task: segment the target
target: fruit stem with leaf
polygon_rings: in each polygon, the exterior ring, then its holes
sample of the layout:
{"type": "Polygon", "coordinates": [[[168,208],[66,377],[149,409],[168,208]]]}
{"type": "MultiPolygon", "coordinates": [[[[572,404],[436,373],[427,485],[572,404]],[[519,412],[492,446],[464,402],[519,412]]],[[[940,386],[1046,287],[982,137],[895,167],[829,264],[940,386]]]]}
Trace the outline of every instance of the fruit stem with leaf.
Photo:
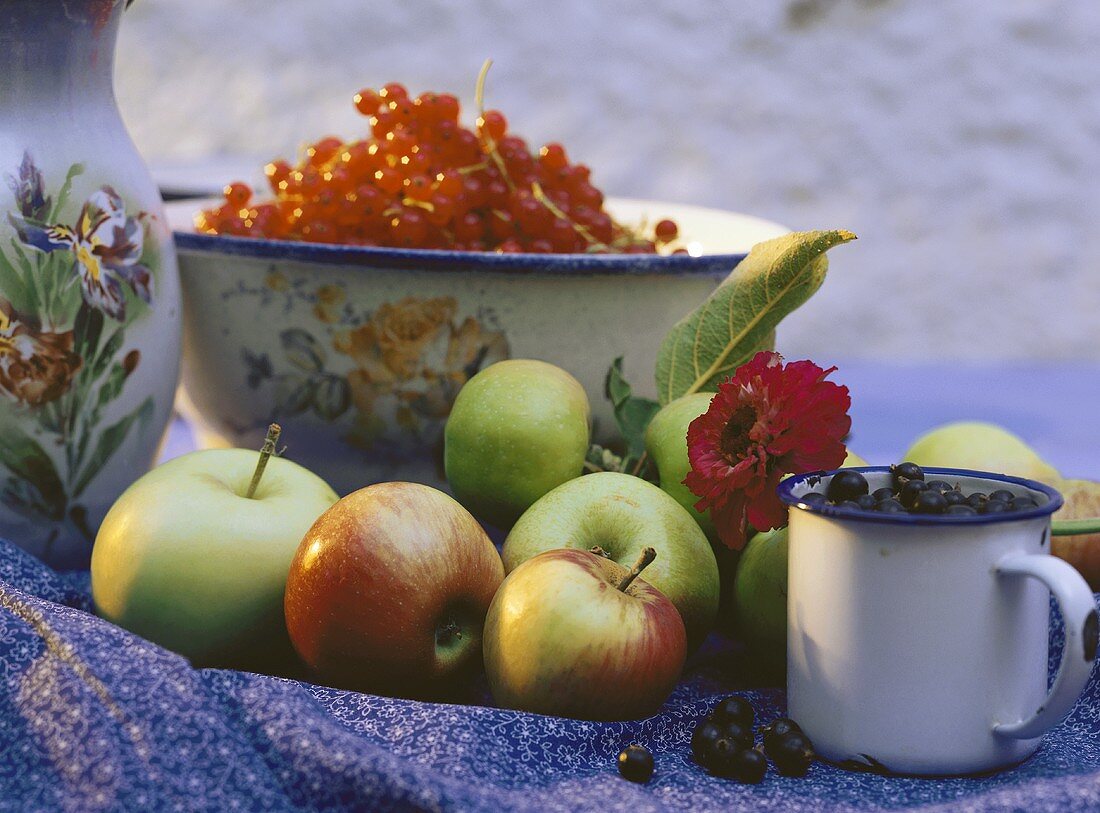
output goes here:
{"type": "Polygon", "coordinates": [[[260,452],[258,461],[245,496],[249,499],[253,499],[270,457],[276,454],[277,444],[282,430],[279,424],[271,423],[268,428],[266,436],[260,452]]]}
{"type": "Polygon", "coordinates": [[[1052,522],[1051,534],[1056,537],[1100,533],[1100,517],[1091,517],[1087,518],[1070,520],[1056,520],[1052,522]]]}
{"type": "Polygon", "coordinates": [[[655,560],[656,556],[656,550],[651,547],[646,547],[642,552],[638,559],[627,575],[623,577],[617,588],[620,591],[625,592],[630,585],[641,573],[645,568],[655,560]]]}

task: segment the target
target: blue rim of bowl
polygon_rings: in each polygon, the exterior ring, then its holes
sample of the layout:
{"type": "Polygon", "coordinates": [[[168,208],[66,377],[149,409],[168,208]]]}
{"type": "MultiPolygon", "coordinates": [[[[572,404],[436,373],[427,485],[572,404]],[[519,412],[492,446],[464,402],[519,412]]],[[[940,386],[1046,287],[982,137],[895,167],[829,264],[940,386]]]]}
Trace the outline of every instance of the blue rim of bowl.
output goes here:
{"type": "Polygon", "coordinates": [[[925,475],[963,476],[1020,486],[1045,494],[1049,499],[1046,503],[1033,509],[995,514],[961,515],[934,515],[899,513],[881,514],[870,511],[857,511],[821,503],[806,503],[792,493],[794,488],[813,478],[823,479],[842,471],[855,471],[863,473],[889,473],[890,466],[866,466],[804,473],[784,479],[777,488],[777,495],[788,506],[837,519],[904,525],[977,525],[1033,519],[1051,515],[1063,506],[1064,501],[1061,493],[1049,485],[1036,481],[998,473],[965,469],[922,467],[925,475]]]}
{"type": "Polygon", "coordinates": [[[680,275],[719,276],[728,274],[748,253],[690,255],[608,254],[533,254],[386,248],[216,235],[176,230],[173,234],[177,249],[272,260],[288,260],[318,264],[380,268],[405,268],[439,271],[503,271],[526,273],[636,275],[680,275]]]}

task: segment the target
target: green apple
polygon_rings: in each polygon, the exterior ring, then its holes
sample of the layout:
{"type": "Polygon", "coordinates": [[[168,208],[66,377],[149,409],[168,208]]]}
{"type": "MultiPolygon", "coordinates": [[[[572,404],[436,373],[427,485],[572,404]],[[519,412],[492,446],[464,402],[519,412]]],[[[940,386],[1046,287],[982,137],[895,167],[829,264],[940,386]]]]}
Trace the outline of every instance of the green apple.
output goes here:
{"type": "Polygon", "coordinates": [[[690,468],[686,438],[689,424],[697,417],[706,412],[715,393],[703,392],[683,396],[664,406],[651,420],[646,432],[645,445],[647,453],[657,467],[661,488],[692,514],[709,539],[716,542],[717,534],[708,512],[699,512],[693,507],[699,498],[691,492],[683,482],[690,468]]]}
{"type": "Polygon", "coordinates": [[[743,549],[734,582],[734,609],[737,621],[737,628],[745,640],[763,650],[770,656],[782,656],[786,645],[786,612],[788,573],[788,530],[784,528],[757,533],[743,549]]]}
{"type": "Polygon", "coordinates": [[[133,483],[109,510],[95,540],[91,560],[91,587],[96,610],[102,617],[190,659],[197,666],[232,666],[258,669],[257,664],[279,663],[291,652],[283,618],[283,595],[290,564],[303,536],[322,513],[337,501],[337,495],[319,476],[286,459],[270,457],[252,496],[248,495],[261,453],[242,449],[213,449],[190,453],[162,464],[133,483]]]}
{"type": "MultiPolygon", "coordinates": [[[[788,549],[788,529],[782,528],[758,533],[750,539],[742,551],[733,582],[732,612],[738,632],[756,654],[774,663],[781,663],[785,657],[787,617],[788,549]]],[[[841,468],[870,465],[864,459],[850,450],[841,468]]]]}
{"type": "Polygon", "coordinates": [[[590,420],[589,402],[582,386],[573,376],[556,366],[537,360],[514,359],[495,363],[475,375],[460,390],[446,424],[444,461],[447,480],[458,501],[479,518],[505,530],[533,503],[556,486],[581,475],[589,446],[590,420]]]}
{"type": "Polygon", "coordinates": [[[1008,474],[1052,483],[1059,478],[1058,471],[1042,460],[1038,454],[1019,437],[999,426],[989,423],[972,421],[950,423],[936,428],[920,436],[903,456],[903,460],[916,463],[921,466],[960,468],[1008,474]]]}
{"type": "Polygon", "coordinates": [[[599,472],[569,481],[546,494],[521,516],[507,537],[502,552],[506,573],[544,551],[562,548],[588,550],[597,546],[622,566],[630,568],[645,548],[652,547],[658,552],[655,562],[646,569],[645,580],[668,596],[682,616],[691,648],[701,642],[715,621],[719,595],[718,567],[708,540],[692,516],[678,502],[656,486],[640,478],[616,472],[599,472]]]}

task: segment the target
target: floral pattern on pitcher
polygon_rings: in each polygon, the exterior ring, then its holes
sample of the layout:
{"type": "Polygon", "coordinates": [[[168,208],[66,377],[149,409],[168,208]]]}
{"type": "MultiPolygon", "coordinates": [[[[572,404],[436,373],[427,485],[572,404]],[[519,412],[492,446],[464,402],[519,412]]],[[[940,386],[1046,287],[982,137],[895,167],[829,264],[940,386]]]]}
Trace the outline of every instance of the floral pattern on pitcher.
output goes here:
{"type": "Polygon", "coordinates": [[[315,333],[296,326],[279,333],[283,362],[274,365],[268,355],[243,350],[249,387],[256,389],[269,384],[274,387],[274,420],[309,413],[328,423],[350,414],[351,420],[346,442],[365,451],[398,451],[408,443],[420,448],[441,441],[443,425],[461,386],[481,368],[510,356],[506,334],[492,327],[492,315],[458,317],[458,302],[450,296],[427,298],[408,296],[365,313],[348,306],[343,287],[322,284],[315,292],[297,292],[281,274],[271,274],[265,288],[312,304],[312,315],[322,325],[315,333]]]}
{"type": "Polygon", "coordinates": [[[131,412],[102,427],[109,406],[117,399],[142,358],[139,349],[125,350],[126,328],[145,314],[154,297],[154,279],[159,263],[154,241],[147,240],[148,214],[128,214],[121,196],[110,186],[101,186],[83,202],[73,222],[62,219],[74,180],[84,171],[81,164],[72,165],[55,197],[46,193],[43,176],[28,151],[16,173],[7,177],[16,204],[7,217],[17,236],[6,246],[0,246],[0,401],[7,401],[0,413],[0,500],[9,508],[31,519],[53,523],[69,522],[90,539],[85,509],[78,500],[106,462],[117,452],[136,423],[147,423],[155,407],[150,396],[131,412]]]}

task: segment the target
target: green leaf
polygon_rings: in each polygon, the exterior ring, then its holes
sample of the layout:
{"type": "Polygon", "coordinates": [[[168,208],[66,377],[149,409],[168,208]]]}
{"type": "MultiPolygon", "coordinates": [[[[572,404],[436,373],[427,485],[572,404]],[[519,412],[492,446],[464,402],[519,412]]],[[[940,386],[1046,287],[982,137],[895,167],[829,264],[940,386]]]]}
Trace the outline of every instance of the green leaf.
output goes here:
{"type": "Polygon", "coordinates": [[[689,393],[716,389],[718,383],[761,349],[769,349],[774,343],[774,328],[784,317],[806,301],[821,286],[829,263],[824,253],[834,246],[856,239],[850,231],[833,230],[792,233],[755,245],[748,255],[698,308],[675,325],[663,341],[658,353],[656,375],[659,400],[664,404],[689,393]]]}
{"type": "Polygon", "coordinates": [[[320,380],[313,383],[312,403],[315,413],[324,420],[331,422],[345,413],[351,404],[351,395],[349,383],[342,377],[330,374],[323,376],[320,380]]]}
{"type": "Polygon", "coordinates": [[[124,341],[124,327],[119,327],[103,345],[90,367],[88,374],[91,380],[96,380],[103,374],[114,357],[120,350],[124,341]]]}
{"type": "Polygon", "coordinates": [[[652,400],[634,396],[631,387],[622,375],[622,357],[618,357],[612,363],[608,371],[605,382],[605,392],[612,404],[616,423],[627,445],[627,458],[639,458],[645,451],[645,433],[651,419],[660,409],[660,404],[652,400]]]}
{"type": "Polygon", "coordinates": [[[585,464],[585,470],[593,472],[602,471],[622,472],[624,470],[623,459],[612,451],[597,444],[591,444],[586,455],[585,464]]]}
{"type": "Polygon", "coordinates": [[[125,381],[128,375],[126,370],[121,363],[115,363],[111,368],[100,387],[95,408],[96,414],[103,407],[121,394],[125,381]]]}
{"type": "Polygon", "coordinates": [[[306,372],[319,372],[323,370],[325,357],[324,349],[318,341],[305,330],[298,328],[284,330],[279,336],[287,358],[293,365],[306,372]]]}
{"type": "Polygon", "coordinates": [[[134,411],[102,431],[91,455],[80,476],[73,487],[72,495],[74,499],[79,496],[123,443],[134,423],[139,421],[144,424],[150,419],[154,408],[153,398],[149,397],[134,411]]]}
{"type": "Polygon", "coordinates": [[[85,168],[83,164],[76,163],[71,166],[61,187],[56,201],[49,215],[48,219],[50,223],[56,223],[62,209],[67,202],[70,195],[73,181],[75,177],[83,173],[85,168]]]}
{"type": "Polygon", "coordinates": [[[60,519],[55,510],[48,505],[36,487],[28,481],[17,477],[8,477],[0,494],[0,501],[9,508],[23,516],[36,521],[60,519]]]}
{"type": "Polygon", "coordinates": [[[28,294],[28,300],[27,313],[40,317],[43,313],[46,297],[40,289],[34,270],[17,240],[13,236],[10,241],[13,251],[14,262],[12,266],[16,276],[20,277],[28,294]]]}
{"type": "Polygon", "coordinates": [[[12,305],[15,310],[22,313],[34,313],[34,299],[32,293],[21,276],[4,253],[0,251],[0,292],[12,305]]]}
{"type": "Polygon", "coordinates": [[[74,350],[86,361],[94,357],[97,350],[104,323],[104,316],[100,310],[90,307],[85,303],[80,306],[74,322],[74,350]]]}
{"type": "Polygon", "coordinates": [[[0,426],[0,463],[16,476],[30,483],[39,493],[52,518],[63,518],[66,501],[65,489],[53,461],[37,441],[22,431],[14,420],[3,420],[0,426]]]}
{"type": "Polygon", "coordinates": [[[279,415],[290,416],[300,414],[309,408],[317,382],[313,378],[300,376],[292,373],[277,376],[275,382],[275,394],[276,408],[279,415]]]}

